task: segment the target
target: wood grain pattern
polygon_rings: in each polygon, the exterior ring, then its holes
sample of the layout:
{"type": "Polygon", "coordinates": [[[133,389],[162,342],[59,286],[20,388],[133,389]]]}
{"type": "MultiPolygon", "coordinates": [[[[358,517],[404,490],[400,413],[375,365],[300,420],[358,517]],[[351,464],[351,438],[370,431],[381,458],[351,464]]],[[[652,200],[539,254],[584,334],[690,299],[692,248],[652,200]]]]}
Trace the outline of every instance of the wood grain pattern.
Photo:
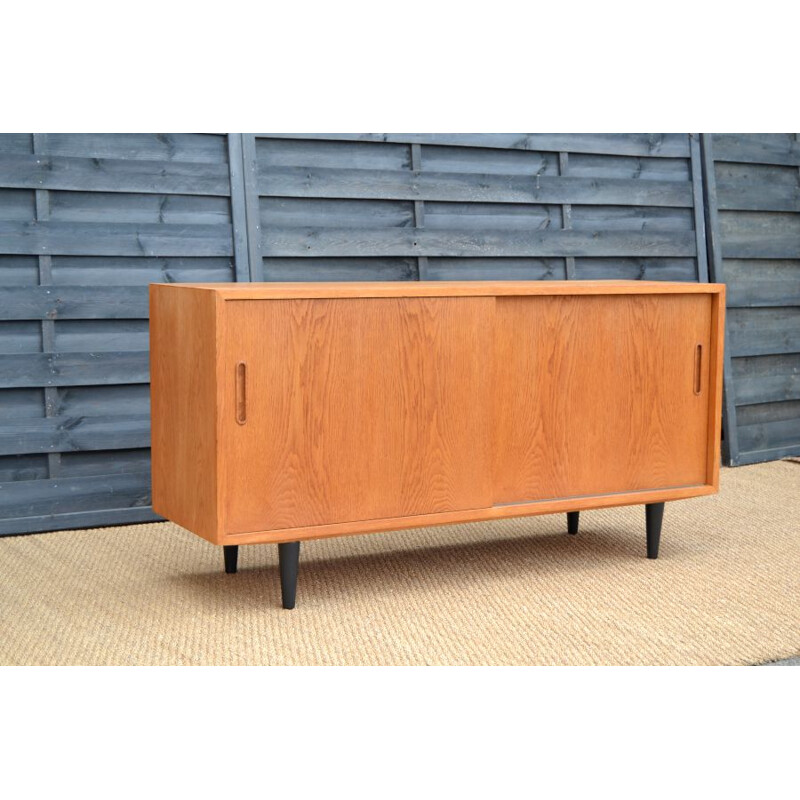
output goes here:
{"type": "Polygon", "coordinates": [[[52,221],[32,223],[0,221],[0,252],[11,254],[35,254],[89,256],[232,256],[231,228],[230,224],[217,224],[168,225],[160,224],[60,222],[52,221]]]}
{"type": "MultiPolygon", "coordinates": [[[[5,403],[26,404],[29,419],[73,417],[61,407],[78,394],[102,402],[113,393],[119,406],[139,402],[148,377],[146,284],[153,281],[326,280],[500,279],[641,277],[693,281],[701,275],[702,247],[696,255],[656,256],[680,245],[680,252],[699,250],[691,214],[697,203],[692,139],[686,134],[567,134],[337,135],[332,138],[256,138],[250,134],[0,134],[0,235],[5,293],[0,299],[0,318],[37,321],[37,325],[2,324],[0,375],[5,403]],[[259,251],[263,231],[274,229],[302,248],[300,255],[266,256],[259,251]],[[326,229],[340,229],[332,244],[337,253],[356,245],[356,256],[299,257],[328,249],[326,229]],[[572,203],[574,239],[560,237],[562,209],[572,203]],[[536,256],[531,253],[572,248],[586,255],[536,256]],[[318,230],[323,238],[293,233],[294,228],[318,230]],[[416,240],[413,227],[426,229],[425,239],[416,240]],[[380,229],[404,226],[400,235],[380,229]],[[379,255],[399,248],[408,255],[379,255]],[[694,233],[694,247],[683,246],[694,233]],[[486,255],[524,251],[524,255],[486,255]]],[[[131,427],[115,440],[100,421],[81,423],[82,436],[54,440],[82,443],[64,462],[63,478],[78,465],[97,474],[114,475],[131,427]]],[[[782,177],[791,167],[756,171],[747,163],[737,165],[752,174],[749,191],[735,191],[731,207],[792,210],[798,201],[782,177]]],[[[43,449],[35,460],[8,459],[5,468],[37,481],[49,474],[43,462],[57,463],[58,453],[43,449]]],[[[11,438],[26,447],[46,447],[36,422],[29,436],[11,438]]],[[[783,153],[787,142],[757,137],[772,152],[783,153]]],[[[760,296],[776,296],[777,288],[766,292],[757,280],[760,296]]],[[[726,167],[726,185],[737,176],[726,167]]]]}
{"type": "Polygon", "coordinates": [[[132,384],[148,382],[148,357],[146,352],[123,351],[119,352],[54,352],[42,353],[0,354],[0,384],[5,388],[23,387],[90,386],[127,383],[132,384]]]}
{"type": "Polygon", "coordinates": [[[515,149],[530,151],[567,151],[575,153],[597,153],[634,156],[665,157],[688,157],[689,147],[686,134],[666,133],[590,134],[548,133],[544,134],[528,133],[424,133],[258,133],[258,138],[281,138],[342,141],[418,143],[441,146],[448,145],[467,147],[515,149]]]}
{"type": "Polygon", "coordinates": [[[219,532],[217,493],[217,427],[218,421],[216,296],[210,293],[153,285],[150,290],[151,318],[150,334],[152,445],[152,504],[155,511],[211,541],[217,541],[219,532]]]}
{"type": "Polygon", "coordinates": [[[322,298],[424,297],[522,296],[587,295],[689,294],[693,293],[705,295],[723,292],[725,285],[635,280],[611,280],[545,281],[518,280],[513,281],[341,282],[275,282],[240,284],[194,283],[181,284],[185,288],[202,289],[216,293],[224,300],[248,300],[322,298]]]}
{"type": "MultiPolygon", "coordinates": [[[[529,176],[463,173],[422,172],[412,164],[412,171],[293,167],[270,167],[259,174],[258,188],[260,196],[354,198],[454,202],[614,204],[628,206],[692,207],[692,193],[688,183],[673,181],[645,181],[638,179],[601,179],[540,176],[533,182],[529,176]]],[[[0,171],[4,164],[0,158],[0,171]]]]}
{"type": "Polygon", "coordinates": [[[222,406],[227,484],[225,495],[226,530],[238,532],[440,512],[491,505],[489,438],[492,298],[446,299],[302,300],[237,303],[227,311],[226,390],[222,406]],[[234,364],[247,363],[247,422],[239,426],[229,400],[235,396],[234,364]]]}
{"type": "Polygon", "coordinates": [[[522,259],[559,262],[542,277],[610,277],[655,277],[661,280],[705,280],[702,228],[702,199],[695,141],[690,134],[581,135],[564,134],[287,134],[243,135],[254,142],[257,165],[257,199],[266,278],[278,280],[329,280],[342,273],[342,280],[389,279],[388,269],[402,273],[402,263],[413,259],[412,278],[433,279],[536,278],[538,267],[519,268],[522,259]],[[562,224],[568,206],[572,206],[573,224],[562,224]],[[587,263],[572,271],[573,261],[579,257],[587,263]]]}
{"type": "Polygon", "coordinates": [[[498,298],[496,319],[494,457],[495,504],[704,484],[707,478],[708,357],[702,363],[702,391],[696,396],[694,390],[695,354],[698,343],[708,355],[710,342],[711,305],[708,296],[675,296],[663,297],[618,297],[498,298]]]}
{"type": "Polygon", "coordinates": [[[217,543],[273,542],[669,500],[714,493],[718,486],[724,286],[634,282],[536,282],[384,284],[266,284],[237,287],[208,285],[152,286],[154,503],[157,511],[217,543]],[[702,349],[699,394],[696,390],[695,362],[698,344],[702,349]]]}
{"type": "Polygon", "coordinates": [[[711,313],[708,373],[709,398],[708,407],[707,444],[707,467],[706,482],[718,492],[721,461],[721,444],[723,409],[723,390],[726,294],[724,284],[721,292],[711,296],[711,313]]]}
{"type": "Polygon", "coordinates": [[[182,194],[227,196],[231,192],[225,163],[209,163],[139,160],[129,158],[111,159],[80,157],[43,156],[37,153],[33,155],[0,155],[0,186],[54,190],[182,194]]]}
{"type": "Polygon", "coordinates": [[[476,508],[447,512],[311,526],[279,530],[259,530],[244,534],[228,534],[222,540],[227,544],[275,543],[396,530],[421,527],[560,513],[577,510],[588,510],[600,508],[663,502],[715,494],[717,489],[708,485],[685,487],[582,497],[493,506],[481,509],[476,508]]]}
{"type": "MultiPolygon", "coordinates": [[[[696,241],[694,231],[616,231],[599,228],[589,230],[499,231],[493,228],[472,228],[468,230],[396,227],[356,230],[349,228],[271,227],[264,230],[261,241],[264,256],[313,257],[397,256],[460,257],[550,257],[573,256],[619,257],[696,256],[696,241]]],[[[9,242],[18,241],[9,235],[9,242]]],[[[29,252],[24,249],[10,252],[29,252]]]]}

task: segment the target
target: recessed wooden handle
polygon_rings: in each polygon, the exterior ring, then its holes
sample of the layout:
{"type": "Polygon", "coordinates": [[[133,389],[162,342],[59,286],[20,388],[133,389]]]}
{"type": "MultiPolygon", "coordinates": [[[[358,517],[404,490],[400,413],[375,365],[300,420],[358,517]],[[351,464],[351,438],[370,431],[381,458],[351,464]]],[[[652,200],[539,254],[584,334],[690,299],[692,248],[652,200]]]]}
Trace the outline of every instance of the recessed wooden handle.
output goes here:
{"type": "Polygon", "coordinates": [[[246,423],[246,365],[243,361],[236,364],[236,401],[235,405],[236,411],[236,420],[238,424],[243,425],[246,423]]]}
{"type": "Polygon", "coordinates": [[[694,376],[694,381],[693,386],[695,395],[700,395],[702,388],[702,344],[697,344],[695,351],[694,376]]]}

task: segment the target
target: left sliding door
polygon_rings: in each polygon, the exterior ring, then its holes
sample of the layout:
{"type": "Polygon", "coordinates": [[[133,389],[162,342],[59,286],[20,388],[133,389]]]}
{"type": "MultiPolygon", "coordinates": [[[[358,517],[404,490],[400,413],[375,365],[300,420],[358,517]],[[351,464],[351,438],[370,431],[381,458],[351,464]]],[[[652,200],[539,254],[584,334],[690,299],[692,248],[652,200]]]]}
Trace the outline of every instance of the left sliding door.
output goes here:
{"type": "Polygon", "coordinates": [[[225,318],[222,442],[226,532],[250,532],[489,507],[492,503],[490,433],[494,297],[405,298],[227,300],[225,318]]]}

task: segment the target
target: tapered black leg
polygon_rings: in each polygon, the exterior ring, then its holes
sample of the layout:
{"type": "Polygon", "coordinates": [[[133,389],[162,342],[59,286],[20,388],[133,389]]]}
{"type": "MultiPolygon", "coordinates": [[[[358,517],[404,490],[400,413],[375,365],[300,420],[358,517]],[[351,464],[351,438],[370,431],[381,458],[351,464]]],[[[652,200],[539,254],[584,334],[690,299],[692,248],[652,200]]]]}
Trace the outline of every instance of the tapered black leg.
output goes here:
{"type": "Polygon", "coordinates": [[[238,549],[238,545],[223,545],[225,570],[226,574],[235,574],[237,571],[238,549]]]}
{"type": "Polygon", "coordinates": [[[572,512],[567,512],[567,523],[568,533],[574,535],[578,533],[579,523],[579,511],[572,512]]]}
{"type": "Polygon", "coordinates": [[[658,556],[662,523],[665,503],[657,503],[647,504],[645,508],[646,514],[647,550],[647,557],[655,560],[658,556]]]}
{"type": "Polygon", "coordinates": [[[279,560],[282,601],[283,609],[293,609],[295,606],[297,582],[299,563],[300,542],[290,542],[288,543],[279,543],[279,560]]]}

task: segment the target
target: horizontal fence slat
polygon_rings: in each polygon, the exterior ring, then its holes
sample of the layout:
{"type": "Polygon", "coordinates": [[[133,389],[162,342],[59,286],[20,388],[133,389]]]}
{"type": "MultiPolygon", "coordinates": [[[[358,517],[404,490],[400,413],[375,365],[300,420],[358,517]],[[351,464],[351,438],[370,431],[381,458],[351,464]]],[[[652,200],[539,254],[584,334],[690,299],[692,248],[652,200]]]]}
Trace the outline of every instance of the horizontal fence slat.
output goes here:
{"type": "Polygon", "coordinates": [[[794,444],[788,446],[772,449],[752,451],[742,451],[736,460],[736,466],[741,466],[779,460],[791,457],[800,457],[800,444],[794,444]]]}
{"type": "Polygon", "coordinates": [[[510,258],[492,259],[488,258],[466,259],[430,258],[428,263],[427,280],[566,280],[566,264],[563,258],[544,259],[510,258]]]}
{"type": "Polygon", "coordinates": [[[713,134],[714,157],[716,161],[729,162],[738,162],[795,166],[800,166],[800,142],[787,138],[780,140],[769,138],[760,139],[758,134],[713,134]]]}
{"type": "MultiPolygon", "coordinates": [[[[90,386],[61,388],[57,389],[58,403],[55,414],[69,416],[147,416],[150,412],[150,399],[149,386],[145,384],[126,384],[122,385],[90,386]]],[[[26,390],[7,390],[10,391],[38,391],[30,389],[26,390]]]]}
{"type": "Polygon", "coordinates": [[[232,256],[232,229],[230,224],[204,225],[52,222],[14,222],[0,221],[0,253],[17,254],[103,256],[232,256]]]}
{"type": "Polygon", "coordinates": [[[149,507],[151,503],[151,480],[149,471],[94,476],[77,478],[19,481],[0,484],[0,517],[5,518],[40,516],[54,514],[71,514],[77,512],[138,507],[149,507]]]}
{"type": "Polygon", "coordinates": [[[752,452],[774,451],[794,447],[800,448],[800,400],[741,406],[737,407],[737,420],[739,427],[739,445],[742,450],[752,452]]]}
{"type": "Polygon", "coordinates": [[[788,212],[800,212],[800,186],[789,187],[777,182],[769,183],[738,180],[732,180],[728,181],[720,180],[717,184],[718,208],[722,210],[738,210],[788,212]]]}
{"type": "Polygon", "coordinates": [[[729,308],[775,307],[791,305],[800,306],[800,260],[745,260],[727,259],[724,266],[727,286],[727,302],[729,308]]]}
{"type": "Polygon", "coordinates": [[[19,481],[42,480],[49,478],[48,461],[48,456],[44,454],[25,454],[0,457],[0,483],[10,483],[19,481]]]}
{"type": "Polygon", "coordinates": [[[607,204],[611,205],[685,207],[693,206],[690,182],[582,178],[441,172],[291,167],[272,167],[259,172],[257,187],[260,195],[282,197],[385,199],[460,202],[607,204]]]}
{"type": "Polygon", "coordinates": [[[265,256],[287,256],[306,257],[329,256],[439,256],[443,257],[474,256],[500,257],[619,256],[694,256],[697,252],[694,232],[620,232],[559,230],[526,232],[481,230],[457,231],[400,228],[369,230],[307,228],[266,229],[262,239],[262,251],[265,256]]]}
{"type": "MultiPolygon", "coordinates": [[[[52,283],[59,286],[86,285],[112,287],[145,286],[152,282],[166,283],[207,282],[232,282],[234,275],[233,260],[229,257],[154,257],[69,256],[57,255],[51,257],[52,283]]],[[[36,285],[35,275],[33,280],[28,281],[28,285],[36,285]]]]}
{"type": "Polygon", "coordinates": [[[5,153],[18,153],[24,154],[32,152],[32,133],[2,133],[0,136],[0,152],[5,153]]]}
{"type": "Polygon", "coordinates": [[[653,257],[625,258],[618,257],[614,258],[575,258],[575,278],[581,280],[602,280],[607,279],[675,281],[690,282],[697,281],[697,264],[695,258],[659,258],[653,257]]]}
{"type": "Polygon", "coordinates": [[[751,404],[789,400],[800,400],[800,354],[789,354],[758,357],[749,357],[733,358],[731,364],[735,401],[737,405],[751,404]]]}
{"type": "Polygon", "coordinates": [[[150,420],[148,415],[131,416],[109,416],[101,417],[69,416],[20,419],[0,424],[0,455],[99,450],[146,448],[150,446],[150,420]]]}
{"type": "Polygon", "coordinates": [[[44,396],[41,389],[27,387],[29,388],[0,389],[0,420],[4,422],[15,419],[25,419],[36,418],[44,409],[44,396]]]}
{"type": "Polygon", "coordinates": [[[766,450],[793,446],[797,446],[800,438],[800,417],[788,420],[778,420],[754,424],[739,424],[738,436],[740,449],[746,451],[766,450]]]}
{"type": "Polygon", "coordinates": [[[13,535],[63,530],[102,527],[164,521],[163,518],[153,512],[150,506],[127,508],[114,508],[72,513],[58,513],[25,517],[21,518],[0,519],[0,536],[13,535]]]}
{"type": "MultiPolygon", "coordinates": [[[[57,477],[64,478],[76,478],[136,472],[147,472],[150,468],[150,448],[133,448],[131,449],[66,451],[60,454],[60,470],[57,477]]],[[[42,457],[40,453],[31,457],[42,457]]]]}
{"type": "Polygon", "coordinates": [[[184,162],[227,163],[227,143],[226,134],[190,133],[51,133],[47,135],[46,151],[50,155],[121,159],[134,161],[146,160],[184,162]]]}
{"type": "Polygon", "coordinates": [[[298,133],[259,133],[256,137],[265,138],[312,140],[376,142],[506,149],[637,156],[688,158],[690,153],[688,134],[557,134],[491,133],[481,134],[459,133],[404,134],[388,133],[336,133],[320,134],[298,133]]]}
{"type": "Polygon", "coordinates": [[[148,286],[69,286],[45,285],[27,287],[0,287],[0,319],[7,320],[61,319],[148,319],[148,286]]]}
{"type": "Polygon", "coordinates": [[[740,425],[754,425],[788,421],[793,421],[800,425],[800,400],[790,401],[771,402],[738,406],[738,413],[737,417],[740,425]]]}
{"type": "Polygon", "coordinates": [[[779,308],[729,309],[728,314],[728,331],[730,352],[733,357],[781,354],[800,353],[800,307],[779,308]]]}
{"type": "Polygon", "coordinates": [[[408,258],[352,258],[314,259],[313,262],[303,259],[264,258],[263,263],[264,277],[265,281],[299,281],[303,282],[314,281],[403,281],[417,279],[417,266],[416,259],[408,258]]]}
{"type": "Polygon", "coordinates": [[[77,191],[203,195],[228,196],[230,192],[227,164],[198,163],[174,161],[132,160],[36,155],[0,155],[0,186],[18,188],[77,191]]]}
{"type": "Polygon", "coordinates": [[[148,383],[149,379],[149,353],[140,351],[124,352],[76,353],[71,352],[16,354],[0,354],[0,387],[14,388],[26,387],[69,386],[148,383]]]}
{"type": "Polygon", "coordinates": [[[53,351],[57,353],[84,353],[129,352],[146,351],[149,347],[149,327],[147,319],[122,319],[120,320],[60,320],[56,322],[53,351]]]}
{"type": "Polygon", "coordinates": [[[793,233],[778,234],[766,233],[744,233],[724,236],[721,243],[722,255],[724,259],[788,259],[797,258],[800,253],[800,239],[793,233]]]}

